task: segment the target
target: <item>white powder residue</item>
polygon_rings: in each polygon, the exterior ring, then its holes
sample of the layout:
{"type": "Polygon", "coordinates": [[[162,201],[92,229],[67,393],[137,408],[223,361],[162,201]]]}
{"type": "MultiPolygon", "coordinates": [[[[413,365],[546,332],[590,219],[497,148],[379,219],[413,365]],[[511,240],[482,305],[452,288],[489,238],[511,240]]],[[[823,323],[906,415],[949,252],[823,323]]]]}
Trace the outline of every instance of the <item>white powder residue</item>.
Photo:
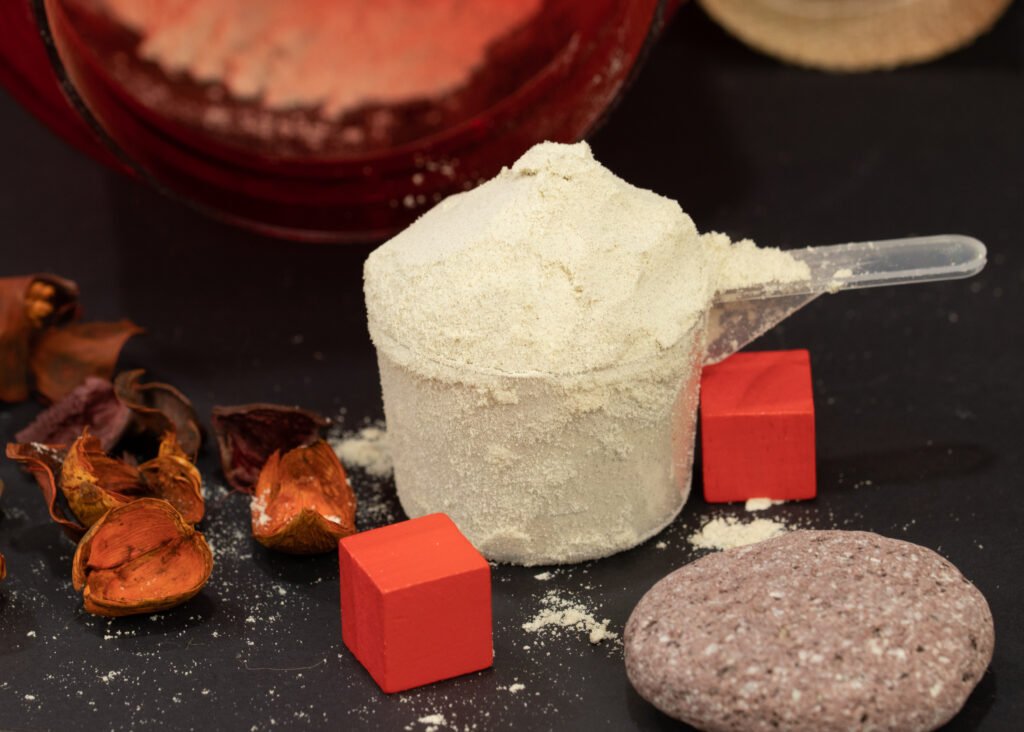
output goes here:
{"type": "Polygon", "coordinates": [[[591,644],[597,644],[604,640],[618,638],[618,634],[608,629],[609,619],[598,621],[584,604],[559,595],[555,590],[550,590],[541,600],[541,608],[531,620],[523,624],[522,628],[528,632],[535,633],[545,629],[555,630],[565,628],[586,633],[591,644]]]}
{"type": "Polygon", "coordinates": [[[418,722],[427,726],[426,732],[435,732],[440,727],[447,726],[447,722],[445,716],[442,714],[437,713],[437,714],[426,715],[418,718],[418,722]]]}
{"type": "Polygon", "coordinates": [[[540,581],[547,581],[553,578],[553,573],[549,571],[545,571],[534,575],[534,579],[540,581]]]}
{"type": "Polygon", "coordinates": [[[521,683],[513,683],[508,687],[508,691],[513,694],[515,694],[525,689],[525,685],[521,683]]]}
{"type": "Polygon", "coordinates": [[[270,523],[271,518],[266,511],[266,505],[264,497],[254,495],[251,501],[251,509],[254,520],[256,526],[263,527],[270,523]]]}
{"type": "Polygon", "coordinates": [[[753,241],[746,239],[732,242],[727,235],[717,232],[711,232],[703,236],[704,242],[715,250],[719,264],[717,290],[745,289],[755,283],[784,283],[808,279],[811,273],[807,263],[795,259],[778,248],[758,247],[753,241]]]}
{"type": "Polygon", "coordinates": [[[765,510],[771,507],[785,503],[785,501],[781,500],[759,497],[757,498],[750,498],[745,503],[745,510],[749,512],[755,512],[765,510]]]}
{"type": "Polygon", "coordinates": [[[587,144],[540,143],[491,180],[468,192],[449,197],[367,257],[364,278],[369,330],[377,351],[398,496],[409,517],[445,511],[487,559],[527,565],[570,563],[601,557],[635,546],[663,529],[678,513],[689,492],[689,466],[674,464],[673,442],[693,442],[693,424],[674,415],[695,413],[705,313],[719,287],[807,277],[807,267],[780,251],[758,249],[748,240],[734,245],[722,234],[702,235],[676,202],[627,183],[596,162],[587,144]]]}
{"type": "Polygon", "coordinates": [[[767,519],[757,519],[744,523],[733,517],[711,519],[699,530],[689,536],[687,541],[699,548],[720,550],[749,545],[775,537],[789,530],[785,524],[767,519]]]}
{"type": "Polygon", "coordinates": [[[366,426],[354,433],[346,433],[329,439],[329,443],[339,458],[346,467],[358,467],[369,475],[376,478],[390,477],[393,471],[393,466],[386,431],[383,424],[366,426]]]}
{"type": "Polygon", "coordinates": [[[851,268],[842,268],[835,271],[832,276],[828,286],[828,291],[833,294],[841,290],[844,286],[849,278],[853,277],[854,273],[851,268]]]}

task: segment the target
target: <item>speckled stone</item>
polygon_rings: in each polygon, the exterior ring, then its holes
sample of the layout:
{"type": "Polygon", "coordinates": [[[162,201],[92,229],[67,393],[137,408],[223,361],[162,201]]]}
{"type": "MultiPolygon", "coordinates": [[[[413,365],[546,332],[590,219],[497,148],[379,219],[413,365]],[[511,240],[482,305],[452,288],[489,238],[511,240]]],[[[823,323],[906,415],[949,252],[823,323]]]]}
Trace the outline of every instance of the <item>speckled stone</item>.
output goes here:
{"type": "Polygon", "coordinates": [[[952,564],[927,548],[863,531],[797,531],[764,542],[703,557],[663,578],[641,599],[627,623],[624,639],[627,675],[639,694],[670,716],[709,731],[933,730],[950,720],[962,706],[991,661],[994,643],[993,619],[985,598],[952,564]]]}

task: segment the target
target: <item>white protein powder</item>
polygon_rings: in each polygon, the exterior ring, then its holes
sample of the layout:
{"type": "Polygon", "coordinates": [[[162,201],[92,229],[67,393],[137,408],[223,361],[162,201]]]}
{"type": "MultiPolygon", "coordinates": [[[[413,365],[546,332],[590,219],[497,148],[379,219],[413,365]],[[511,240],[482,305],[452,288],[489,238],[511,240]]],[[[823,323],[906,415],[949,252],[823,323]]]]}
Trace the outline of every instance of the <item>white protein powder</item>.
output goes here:
{"type": "Polygon", "coordinates": [[[632,547],[661,530],[678,512],[689,492],[697,392],[703,355],[705,312],[722,276],[731,284],[739,279],[737,257],[750,257],[754,278],[763,278],[766,265],[782,276],[806,276],[787,255],[746,245],[736,251],[720,233],[702,236],[676,202],[627,184],[595,161],[588,146],[541,143],[492,180],[471,191],[447,199],[369,256],[364,270],[369,330],[377,349],[398,498],[409,516],[445,511],[475,546],[491,560],[530,565],[583,561],[632,547]]]}

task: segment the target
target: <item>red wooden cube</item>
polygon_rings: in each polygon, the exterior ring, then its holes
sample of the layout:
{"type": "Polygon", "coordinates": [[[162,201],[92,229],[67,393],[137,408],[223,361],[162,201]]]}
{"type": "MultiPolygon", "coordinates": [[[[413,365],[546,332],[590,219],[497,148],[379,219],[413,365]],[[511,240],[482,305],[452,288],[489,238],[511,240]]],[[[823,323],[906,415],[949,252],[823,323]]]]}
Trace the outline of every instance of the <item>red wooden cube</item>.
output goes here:
{"type": "Polygon", "coordinates": [[[809,354],[807,350],[739,352],[721,362],[703,369],[701,388],[701,421],[704,497],[712,503],[741,501],[759,497],[788,500],[814,498],[816,492],[814,412],[809,354]]]}
{"type": "Polygon", "coordinates": [[[490,667],[493,662],[490,566],[446,514],[433,514],[345,537],[339,541],[342,636],[345,644],[386,693],[396,692],[490,667]]]}

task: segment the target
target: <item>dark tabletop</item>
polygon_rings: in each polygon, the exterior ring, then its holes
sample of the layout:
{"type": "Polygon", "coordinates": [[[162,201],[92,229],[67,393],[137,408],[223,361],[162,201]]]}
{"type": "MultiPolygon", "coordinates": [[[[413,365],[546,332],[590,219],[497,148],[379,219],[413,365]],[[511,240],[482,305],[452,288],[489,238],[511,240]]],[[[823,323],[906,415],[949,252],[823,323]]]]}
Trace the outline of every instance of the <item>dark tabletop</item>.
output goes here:
{"type": "MultiPolygon", "coordinates": [[[[1024,623],[1019,586],[1024,557],[1023,387],[1024,347],[1024,6],[1018,3],[996,29],[969,49],[935,63],[890,73],[838,77],[781,66],[736,44],[691,5],[681,10],[625,99],[592,141],[598,158],[626,180],[680,200],[699,226],[784,247],[956,231],[977,236],[989,246],[989,266],[974,280],[850,293],[821,298],[761,339],[754,348],[809,348],[812,358],[817,418],[819,498],[773,509],[772,517],[809,527],[867,529],[932,547],[953,561],[987,596],[995,617],[997,641],[992,667],[949,730],[1017,730],[1024,715],[1024,623]]],[[[218,557],[212,581],[194,601],[156,616],[108,621],[85,614],[69,580],[73,547],[49,521],[35,484],[5,461],[0,474],[7,487],[0,514],[0,550],[7,556],[9,577],[0,587],[0,729],[213,728],[236,730],[312,727],[427,730],[419,720],[440,713],[449,729],[669,729],[677,727],[631,691],[616,643],[592,646],[577,632],[545,638],[522,630],[548,589],[574,594],[619,632],[638,598],[661,576],[698,556],[685,537],[711,515],[743,515],[742,509],[707,506],[696,493],[676,523],[652,542],[609,559],[558,570],[549,581],[536,580],[537,569],[494,568],[495,664],[492,670],[392,697],[384,696],[340,643],[336,558],[297,559],[268,552],[250,540],[246,500],[225,490],[209,439],[198,461],[211,493],[204,529],[218,557]]],[[[207,423],[210,406],[263,400],[302,404],[342,419],[347,430],[382,416],[376,365],[364,322],[360,274],[369,246],[310,246],[265,239],[213,222],[79,156],[5,97],[0,96],[0,275],[53,271],[78,281],[89,319],[132,318],[148,331],[128,344],[121,363],[177,385],[193,399],[207,423]]],[[[0,405],[0,437],[6,442],[39,408],[0,405]]],[[[354,470],[352,480],[365,495],[368,480],[354,470]]]]}

